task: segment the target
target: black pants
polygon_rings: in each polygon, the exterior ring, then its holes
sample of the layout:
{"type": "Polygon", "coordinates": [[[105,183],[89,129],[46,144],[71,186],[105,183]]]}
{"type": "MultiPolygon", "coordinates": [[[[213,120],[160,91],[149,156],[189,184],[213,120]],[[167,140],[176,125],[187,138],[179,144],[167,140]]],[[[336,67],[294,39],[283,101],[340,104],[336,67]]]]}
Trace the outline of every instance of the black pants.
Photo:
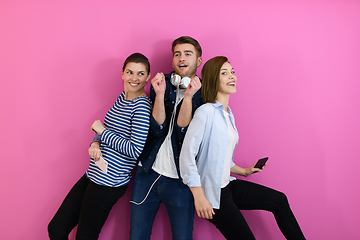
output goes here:
{"type": "Polygon", "coordinates": [[[101,229],[105,222],[113,206],[118,200],[119,198],[123,196],[127,188],[127,185],[119,187],[110,187],[98,185],[91,181],[84,175],[73,187],[68,194],[48,226],[49,237],[53,240],[59,240],[68,239],[68,235],[76,225],[78,225],[76,237],[77,240],[85,240],[98,239],[101,229]]]}
{"type": "Polygon", "coordinates": [[[241,239],[241,240],[256,239],[255,238],[243,216],[239,210],[266,210],[272,212],[283,235],[288,239],[292,240],[305,239],[303,234],[290,208],[286,195],[277,191],[257,184],[241,180],[233,180],[226,187],[221,190],[221,194],[220,209],[214,209],[215,213],[212,220],[208,220],[218,228],[226,239],[230,240],[241,239]]]}

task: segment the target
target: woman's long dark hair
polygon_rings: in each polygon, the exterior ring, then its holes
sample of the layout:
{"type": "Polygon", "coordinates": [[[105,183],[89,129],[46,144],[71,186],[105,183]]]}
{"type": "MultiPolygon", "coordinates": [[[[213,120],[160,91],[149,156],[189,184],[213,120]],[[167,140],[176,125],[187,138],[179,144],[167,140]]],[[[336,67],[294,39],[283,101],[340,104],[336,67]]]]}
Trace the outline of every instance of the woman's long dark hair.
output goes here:
{"type": "Polygon", "coordinates": [[[213,103],[215,102],[219,87],[219,82],[220,70],[222,66],[225,62],[228,62],[228,58],[223,56],[219,56],[212,58],[205,63],[201,73],[202,77],[202,83],[201,92],[203,104],[208,102],[213,103]]]}

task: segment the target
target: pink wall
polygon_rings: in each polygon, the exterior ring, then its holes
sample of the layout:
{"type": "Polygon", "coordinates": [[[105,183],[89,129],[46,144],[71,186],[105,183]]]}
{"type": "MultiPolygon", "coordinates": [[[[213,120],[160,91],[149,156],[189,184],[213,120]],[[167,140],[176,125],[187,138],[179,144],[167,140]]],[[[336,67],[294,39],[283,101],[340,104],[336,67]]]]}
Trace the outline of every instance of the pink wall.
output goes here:
{"type": "MultiPolygon", "coordinates": [[[[205,61],[216,55],[227,55],[237,72],[239,82],[238,91],[231,99],[231,106],[235,114],[240,140],[236,153],[236,162],[241,166],[248,166],[261,156],[269,155],[268,168],[262,173],[251,176],[247,179],[286,192],[296,217],[308,239],[360,239],[359,175],[360,137],[360,80],[360,1],[336,0],[289,1],[285,0],[251,1],[200,1],[186,0],[181,2],[136,0],[127,2],[113,0],[105,1],[50,1],[46,0],[18,1],[0,1],[0,80],[1,132],[0,145],[2,164],[0,168],[0,239],[47,239],[47,225],[68,191],[88,167],[87,149],[93,136],[89,126],[94,120],[103,117],[123,88],[121,77],[121,64],[130,53],[140,51],[150,58],[153,76],[158,71],[170,72],[171,68],[170,41],[182,35],[190,35],[198,39],[203,48],[205,61]]],[[[129,206],[130,190],[114,207],[103,229],[100,239],[129,239],[129,206]]],[[[257,239],[270,240],[283,239],[271,214],[266,212],[246,211],[245,215],[257,239]]],[[[205,220],[195,217],[194,239],[223,239],[219,232],[205,220]]],[[[170,228],[166,213],[162,207],[154,223],[153,239],[171,239],[170,228]]]]}

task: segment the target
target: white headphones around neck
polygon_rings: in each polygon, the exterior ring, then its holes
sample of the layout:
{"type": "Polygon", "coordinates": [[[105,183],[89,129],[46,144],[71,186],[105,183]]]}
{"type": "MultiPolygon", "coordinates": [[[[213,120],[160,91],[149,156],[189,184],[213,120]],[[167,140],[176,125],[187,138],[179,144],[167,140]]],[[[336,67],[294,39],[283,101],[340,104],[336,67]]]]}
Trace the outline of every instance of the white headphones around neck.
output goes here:
{"type": "Polygon", "coordinates": [[[171,80],[170,78],[172,85],[176,86],[174,87],[186,88],[188,87],[191,80],[191,78],[187,77],[185,77],[181,78],[181,76],[177,74],[173,73],[172,75],[171,73],[171,80]]]}

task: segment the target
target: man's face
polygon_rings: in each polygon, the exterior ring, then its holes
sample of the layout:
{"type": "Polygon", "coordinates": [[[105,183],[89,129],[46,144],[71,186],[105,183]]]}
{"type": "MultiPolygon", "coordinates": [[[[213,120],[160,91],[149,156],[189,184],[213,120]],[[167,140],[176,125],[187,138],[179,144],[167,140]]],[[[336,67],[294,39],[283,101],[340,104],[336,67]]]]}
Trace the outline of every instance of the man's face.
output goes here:
{"type": "Polygon", "coordinates": [[[195,48],[192,44],[184,43],[186,44],[179,44],[175,46],[173,54],[173,67],[175,71],[175,73],[181,76],[182,77],[188,77],[192,78],[195,76],[197,68],[201,64],[202,60],[202,58],[197,56],[195,48]]]}

